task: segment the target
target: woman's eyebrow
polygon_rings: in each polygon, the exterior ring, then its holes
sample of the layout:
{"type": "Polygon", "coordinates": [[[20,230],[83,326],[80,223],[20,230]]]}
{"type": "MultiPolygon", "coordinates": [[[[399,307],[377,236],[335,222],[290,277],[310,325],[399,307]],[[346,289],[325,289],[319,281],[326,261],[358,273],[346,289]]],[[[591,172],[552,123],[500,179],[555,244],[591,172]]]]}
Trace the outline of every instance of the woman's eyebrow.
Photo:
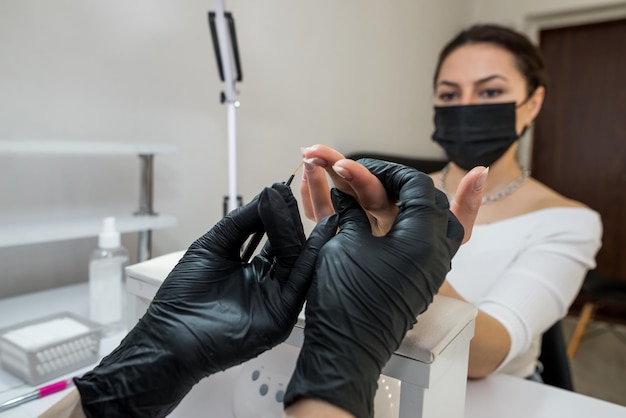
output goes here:
{"type": "Polygon", "coordinates": [[[500,79],[506,81],[508,81],[509,80],[505,77],[501,75],[495,74],[497,75],[492,75],[478,80],[478,81],[475,82],[476,85],[478,85],[486,83],[495,79],[500,79]]]}
{"type": "MultiPolygon", "coordinates": [[[[508,80],[505,76],[497,74],[495,74],[480,79],[473,83],[476,85],[478,85],[486,83],[495,79],[500,79],[504,81],[508,81],[508,80]]],[[[442,80],[437,83],[437,86],[446,86],[456,88],[460,88],[460,85],[461,84],[446,80],[442,80]]]]}
{"type": "Polygon", "coordinates": [[[447,86],[452,87],[459,88],[459,84],[457,83],[455,83],[450,81],[442,80],[437,83],[437,86],[447,86]]]}

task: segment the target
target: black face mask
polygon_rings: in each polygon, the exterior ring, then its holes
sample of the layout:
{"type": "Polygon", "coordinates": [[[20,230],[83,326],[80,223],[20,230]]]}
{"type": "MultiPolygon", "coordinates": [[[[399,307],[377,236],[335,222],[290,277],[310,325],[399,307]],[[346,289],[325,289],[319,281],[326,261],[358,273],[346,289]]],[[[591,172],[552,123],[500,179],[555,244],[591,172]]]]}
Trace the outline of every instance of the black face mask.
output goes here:
{"type": "Polygon", "coordinates": [[[431,138],[444,149],[450,160],[463,169],[469,170],[476,166],[488,166],[500,158],[519,137],[516,131],[516,103],[505,103],[451,106],[436,106],[434,118],[435,130],[431,138]]]}

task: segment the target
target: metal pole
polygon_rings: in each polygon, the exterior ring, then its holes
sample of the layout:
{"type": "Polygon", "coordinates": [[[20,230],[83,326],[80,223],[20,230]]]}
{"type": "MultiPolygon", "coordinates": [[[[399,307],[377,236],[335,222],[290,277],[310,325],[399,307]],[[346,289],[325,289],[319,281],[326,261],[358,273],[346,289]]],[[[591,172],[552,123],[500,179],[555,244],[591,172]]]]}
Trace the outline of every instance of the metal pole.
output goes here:
{"type": "Polygon", "coordinates": [[[237,155],[236,132],[236,103],[228,103],[228,169],[229,177],[228,175],[229,205],[229,212],[238,207],[237,196],[237,155]]]}
{"type": "MultiPolygon", "coordinates": [[[[153,174],[154,154],[140,154],[140,188],[139,211],[134,215],[143,216],[153,216],[157,214],[153,210],[153,174]]],[[[139,231],[138,248],[138,261],[140,262],[151,258],[151,244],[152,232],[150,229],[139,231]]]]}
{"type": "Polygon", "coordinates": [[[225,85],[224,97],[228,107],[228,185],[229,197],[228,202],[229,212],[237,207],[237,164],[236,129],[236,108],[240,105],[236,99],[235,80],[233,73],[234,62],[231,55],[232,47],[232,41],[227,30],[224,12],[224,0],[216,0],[216,6],[215,19],[216,25],[225,85]]]}

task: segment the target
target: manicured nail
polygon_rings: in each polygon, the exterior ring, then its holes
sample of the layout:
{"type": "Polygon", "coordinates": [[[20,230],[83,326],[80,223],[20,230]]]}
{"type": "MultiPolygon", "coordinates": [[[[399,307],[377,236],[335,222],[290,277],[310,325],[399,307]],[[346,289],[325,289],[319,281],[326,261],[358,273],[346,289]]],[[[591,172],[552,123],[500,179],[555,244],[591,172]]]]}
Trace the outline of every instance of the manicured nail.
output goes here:
{"type": "Polygon", "coordinates": [[[474,190],[478,192],[481,191],[485,183],[488,176],[489,168],[487,166],[479,176],[477,179],[474,184],[474,190]]]}
{"type": "Polygon", "coordinates": [[[339,176],[345,180],[350,181],[354,178],[352,176],[345,168],[335,165],[332,168],[339,176]]]}
{"type": "Polygon", "coordinates": [[[326,167],[328,163],[324,160],[323,159],[314,157],[315,158],[303,158],[303,161],[306,167],[307,163],[308,164],[312,166],[326,167]]]}
{"type": "Polygon", "coordinates": [[[300,148],[301,154],[304,158],[304,154],[309,150],[309,147],[302,147],[300,148]]]}

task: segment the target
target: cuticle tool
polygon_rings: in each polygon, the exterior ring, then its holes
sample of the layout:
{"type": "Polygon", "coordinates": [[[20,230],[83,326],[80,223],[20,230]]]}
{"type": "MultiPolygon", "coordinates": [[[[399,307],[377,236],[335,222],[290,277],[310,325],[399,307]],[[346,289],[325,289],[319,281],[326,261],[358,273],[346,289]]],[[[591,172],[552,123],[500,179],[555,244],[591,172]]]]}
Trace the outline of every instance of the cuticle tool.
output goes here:
{"type": "Polygon", "coordinates": [[[302,166],[303,166],[304,162],[303,160],[296,168],[292,173],[288,180],[285,183],[286,186],[290,186],[290,185],[295,177],[295,175],[302,166]]]}
{"type": "MultiPolygon", "coordinates": [[[[264,231],[261,229],[254,233],[254,234],[250,239],[248,243],[243,252],[242,259],[243,262],[247,262],[249,261],[264,235],[264,231]]],[[[305,161],[302,161],[296,168],[284,184],[289,187],[295,177],[295,175],[298,171],[303,165],[305,161]]]]}

